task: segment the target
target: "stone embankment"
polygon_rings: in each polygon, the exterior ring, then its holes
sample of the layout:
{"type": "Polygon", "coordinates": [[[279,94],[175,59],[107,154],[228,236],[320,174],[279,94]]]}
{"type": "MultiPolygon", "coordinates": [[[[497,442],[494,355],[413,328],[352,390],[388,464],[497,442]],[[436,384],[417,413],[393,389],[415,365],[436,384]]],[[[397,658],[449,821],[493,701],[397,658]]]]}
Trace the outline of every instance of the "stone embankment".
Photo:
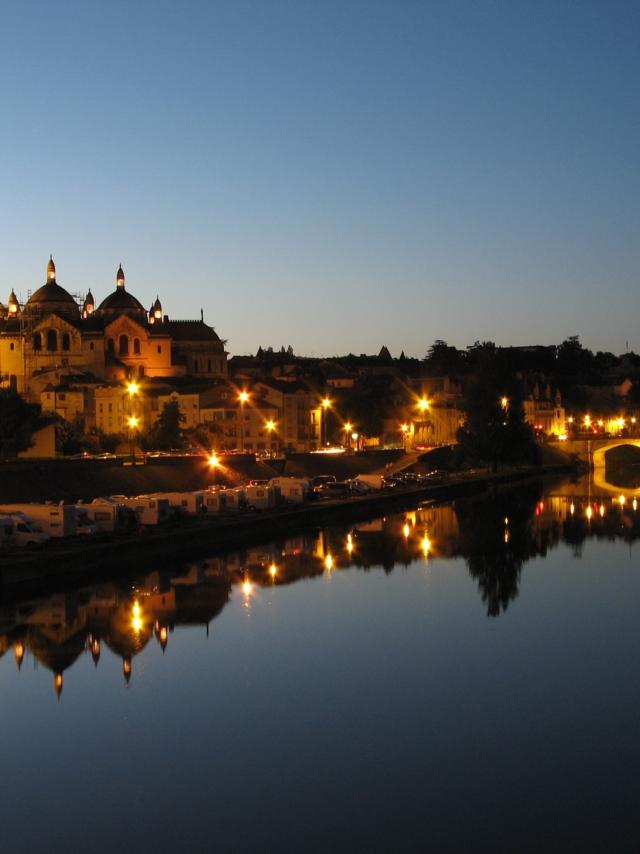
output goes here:
{"type": "Polygon", "coordinates": [[[442,483],[403,488],[340,500],[318,501],[296,506],[287,505],[273,510],[211,517],[184,519],[167,527],[101,539],[50,543],[42,551],[7,555],[0,560],[0,583],[5,587],[15,585],[40,588],[47,580],[51,583],[63,576],[81,583],[125,571],[165,568],[167,561],[184,561],[291,536],[305,529],[334,525],[344,525],[411,508],[425,500],[446,501],[479,494],[543,475],[566,473],[567,467],[557,466],[505,470],[495,473],[480,471],[453,475],[442,483]]]}

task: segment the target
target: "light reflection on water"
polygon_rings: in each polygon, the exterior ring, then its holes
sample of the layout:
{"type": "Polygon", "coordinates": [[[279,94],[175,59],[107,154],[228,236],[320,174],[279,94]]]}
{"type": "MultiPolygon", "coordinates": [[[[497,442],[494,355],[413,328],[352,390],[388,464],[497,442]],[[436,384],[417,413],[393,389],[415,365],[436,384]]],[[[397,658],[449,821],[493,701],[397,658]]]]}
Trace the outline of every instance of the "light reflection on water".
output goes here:
{"type": "Polygon", "coordinates": [[[397,850],[512,850],[625,848],[631,838],[639,765],[637,610],[640,591],[632,547],[640,532],[637,500],[593,493],[580,483],[546,488],[535,485],[442,507],[428,505],[354,526],[313,531],[257,548],[42,597],[14,598],[5,590],[0,613],[0,679],[5,736],[4,767],[13,791],[1,809],[7,849],[29,847],[65,850],[81,847],[88,819],[95,831],[94,851],[121,845],[124,827],[131,847],[157,851],[176,849],[397,850]],[[116,825],[107,818],[114,809],[126,817],[116,825]],[[159,819],[170,809],[171,827],[159,819]]]}

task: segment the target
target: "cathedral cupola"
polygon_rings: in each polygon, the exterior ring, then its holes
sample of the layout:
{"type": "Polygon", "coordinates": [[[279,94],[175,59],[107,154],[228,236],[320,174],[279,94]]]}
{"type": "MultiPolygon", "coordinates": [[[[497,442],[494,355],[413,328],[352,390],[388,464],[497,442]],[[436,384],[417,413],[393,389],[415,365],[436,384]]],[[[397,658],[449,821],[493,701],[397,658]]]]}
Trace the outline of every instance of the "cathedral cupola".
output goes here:
{"type": "Polygon", "coordinates": [[[121,263],[117,271],[116,278],[117,287],[124,289],[125,283],[125,277],[123,269],[121,263]]]}
{"type": "Polygon", "coordinates": [[[95,301],[90,289],[87,293],[83,304],[82,315],[85,319],[94,313],[95,305],[95,301]]]}
{"type": "Polygon", "coordinates": [[[155,302],[154,302],[152,306],[150,312],[150,323],[157,323],[162,321],[162,306],[157,295],[155,302]]]}
{"type": "Polygon", "coordinates": [[[13,289],[12,290],[8,300],[8,313],[10,317],[18,315],[19,309],[19,303],[17,298],[13,289]]]}
{"type": "Polygon", "coordinates": [[[55,282],[56,278],[56,271],[55,264],[53,259],[51,254],[47,267],[47,282],[55,282]]]}

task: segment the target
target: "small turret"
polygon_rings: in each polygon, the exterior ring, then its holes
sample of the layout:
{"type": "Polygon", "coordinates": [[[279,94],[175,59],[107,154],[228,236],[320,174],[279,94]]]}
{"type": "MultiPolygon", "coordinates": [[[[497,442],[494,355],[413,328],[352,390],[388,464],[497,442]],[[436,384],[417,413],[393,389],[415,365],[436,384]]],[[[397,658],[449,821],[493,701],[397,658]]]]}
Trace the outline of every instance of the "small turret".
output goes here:
{"type": "Polygon", "coordinates": [[[8,300],[8,313],[10,317],[18,314],[19,310],[19,303],[17,298],[13,289],[12,290],[8,300]]]}
{"type": "Polygon", "coordinates": [[[55,264],[51,255],[47,267],[47,282],[56,282],[56,271],[55,264]]]}
{"type": "Polygon", "coordinates": [[[123,269],[121,264],[120,264],[116,275],[116,279],[117,287],[124,289],[125,285],[125,277],[123,269]]]}
{"type": "Polygon", "coordinates": [[[155,301],[151,307],[150,318],[152,322],[162,322],[162,307],[160,302],[158,296],[157,296],[155,301]]]}
{"type": "Polygon", "coordinates": [[[95,301],[90,289],[89,290],[86,295],[83,305],[82,313],[82,317],[86,319],[88,317],[92,314],[95,308],[95,301]]]}

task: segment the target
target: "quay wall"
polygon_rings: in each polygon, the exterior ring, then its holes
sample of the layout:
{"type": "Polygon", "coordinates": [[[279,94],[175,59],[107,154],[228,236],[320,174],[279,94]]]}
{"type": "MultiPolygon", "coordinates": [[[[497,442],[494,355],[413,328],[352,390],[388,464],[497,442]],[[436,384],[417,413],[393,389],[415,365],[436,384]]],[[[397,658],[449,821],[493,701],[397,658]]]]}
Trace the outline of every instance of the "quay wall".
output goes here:
{"type": "Polygon", "coordinates": [[[0,503],[33,502],[49,501],[60,502],[89,501],[96,497],[118,494],[135,495],[166,491],[191,491],[222,482],[231,484],[252,478],[263,479],[285,474],[296,476],[324,474],[334,474],[339,480],[372,471],[400,458],[402,451],[392,451],[340,456],[309,454],[295,454],[283,460],[257,461],[254,455],[231,455],[220,458],[224,466],[218,471],[212,473],[205,458],[193,457],[151,457],[145,465],[123,465],[123,459],[76,459],[26,460],[0,463],[0,503]]]}

